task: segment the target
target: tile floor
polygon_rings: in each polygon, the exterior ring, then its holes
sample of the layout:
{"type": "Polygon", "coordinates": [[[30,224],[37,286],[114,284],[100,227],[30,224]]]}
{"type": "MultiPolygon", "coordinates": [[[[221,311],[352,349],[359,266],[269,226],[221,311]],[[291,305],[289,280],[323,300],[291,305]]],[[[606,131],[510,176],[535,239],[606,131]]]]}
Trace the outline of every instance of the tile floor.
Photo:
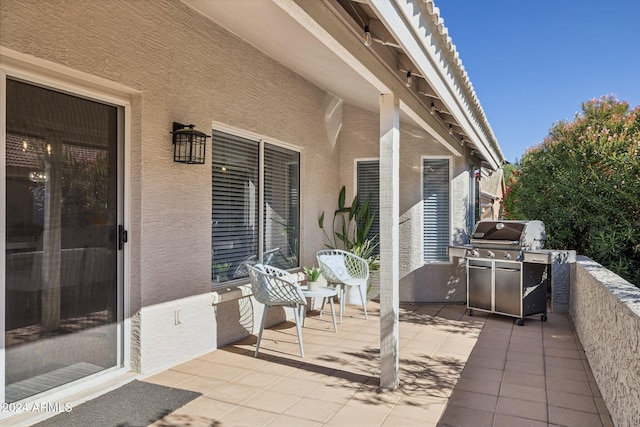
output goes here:
{"type": "Polygon", "coordinates": [[[367,321],[358,307],[348,307],[344,321],[334,334],[330,314],[318,319],[317,312],[310,312],[303,333],[305,359],[300,357],[294,323],[288,322],[265,330],[259,358],[253,358],[256,340],[253,336],[145,379],[149,382],[201,392],[202,396],[156,422],[152,426],[276,426],[280,427],[399,426],[613,426],[582,350],[566,315],[549,314],[548,322],[541,322],[538,316],[532,316],[522,328],[515,325],[512,318],[482,314],[469,317],[463,305],[402,305],[400,315],[400,386],[394,391],[379,392],[379,306],[373,302],[368,306],[370,315],[367,321]]]}

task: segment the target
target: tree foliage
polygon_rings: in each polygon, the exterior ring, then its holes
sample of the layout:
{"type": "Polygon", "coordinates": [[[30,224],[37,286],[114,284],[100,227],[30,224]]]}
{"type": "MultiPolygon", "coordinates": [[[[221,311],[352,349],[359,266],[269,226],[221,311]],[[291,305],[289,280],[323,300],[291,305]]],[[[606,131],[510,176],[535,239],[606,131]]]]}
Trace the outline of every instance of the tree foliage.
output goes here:
{"type": "Polygon", "coordinates": [[[504,202],[505,216],[512,219],[538,219],[544,221],[547,231],[547,248],[572,249],[593,259],[640,287],[640,106],[631,110],[626,103],[609,96],[582,103],[582,114],[576,114],[574,121],[559,122],[553,125],[544,141],[526,152],[510,180],[504,202]]]}

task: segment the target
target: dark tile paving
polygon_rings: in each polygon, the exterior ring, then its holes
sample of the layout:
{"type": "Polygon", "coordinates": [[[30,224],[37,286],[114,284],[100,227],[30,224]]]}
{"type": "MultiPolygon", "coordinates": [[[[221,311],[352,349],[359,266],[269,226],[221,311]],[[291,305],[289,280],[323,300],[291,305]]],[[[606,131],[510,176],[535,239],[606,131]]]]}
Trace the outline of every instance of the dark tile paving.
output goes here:
{"type": "Polygon", "coordinates": [[[511,318],[495,315],[486,316],[486,321],[442,416],[437,424],[437,427],[470,426],[488,425],[493,427],[514,426],[587,426],[608,427],[613,425],[591,373],[583,350],[567,315],[549,313],[547,322],[542,322],[533,317],[527,320],[524,327],[517,326],[511,318]],[[493,371],[493,382],[488,374],[487,368],[493,371]]]}

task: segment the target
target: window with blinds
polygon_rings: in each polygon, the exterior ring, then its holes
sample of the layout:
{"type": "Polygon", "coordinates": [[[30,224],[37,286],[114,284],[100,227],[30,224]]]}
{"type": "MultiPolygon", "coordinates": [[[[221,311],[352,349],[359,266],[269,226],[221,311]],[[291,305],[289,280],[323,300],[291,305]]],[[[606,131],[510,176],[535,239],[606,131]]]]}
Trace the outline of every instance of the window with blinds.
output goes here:
{"type": "Polygon", "coordinates": [[[217,282],[248,277],[248,266],[260,261],[283,268],[298,267],[299,215],[299,153],[273,145],[214,130],[212,140],[212,281],[217,282]],[[264,151],[264,164],[260,165],[260,150],[264,151]],[[264,177],[264,189],[259,186],[261,173],[264,177]],[[263,205],[259,203],[263,191],[263,205]],[[264,220],[260,229],[260,218],[264,220]]]}
{"type": "MultiPolygon", "coordinates": [[[[370,207],[371,213],[375,214],[375,218],[367,236],[373,243],[379,243],[379,236],[380,228],[379,224],[380,202],[380,190],[379,185],[380,179],[379,164],[379,160],[363,160],[357,162],[357,189],[358,203],[365,203],[368,196],[370,200],[370,207]]],[[[374,252],[375,256],[379,254],[379,245],[374,252]]]]}
{"type": "Polygon", "coordinates": [[[450,239],[450,174],[449,159],[437,158],[424,158],[423,163],[423,246],[424,261],[430,262],[441,261],[448,261],[447,250],[450,239]]]}
{"type": "Polygon", "coordinates": [[[299,178],[300,164],[299,153],[281,147],[265,144],[264,151],[264,205],[263,214],[264,222],[263,238],[264,263],[284,269],[298,266],[299,224],[299,178]]]}

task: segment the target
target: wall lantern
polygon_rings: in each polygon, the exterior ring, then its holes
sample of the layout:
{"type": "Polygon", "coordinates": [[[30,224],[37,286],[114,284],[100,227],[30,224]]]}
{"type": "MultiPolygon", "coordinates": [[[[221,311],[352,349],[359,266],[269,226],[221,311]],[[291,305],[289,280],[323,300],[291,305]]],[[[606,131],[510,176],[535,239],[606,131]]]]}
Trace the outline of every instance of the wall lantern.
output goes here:
{"type": "Polygon", "coordinates": [[[174,122],[172,131],[174,148],[174,162],[193,164],[204,164],[205,160],[206,138],[211,137],[195,129],[193,124],[185,125],[180,123],[174,122]]]}

